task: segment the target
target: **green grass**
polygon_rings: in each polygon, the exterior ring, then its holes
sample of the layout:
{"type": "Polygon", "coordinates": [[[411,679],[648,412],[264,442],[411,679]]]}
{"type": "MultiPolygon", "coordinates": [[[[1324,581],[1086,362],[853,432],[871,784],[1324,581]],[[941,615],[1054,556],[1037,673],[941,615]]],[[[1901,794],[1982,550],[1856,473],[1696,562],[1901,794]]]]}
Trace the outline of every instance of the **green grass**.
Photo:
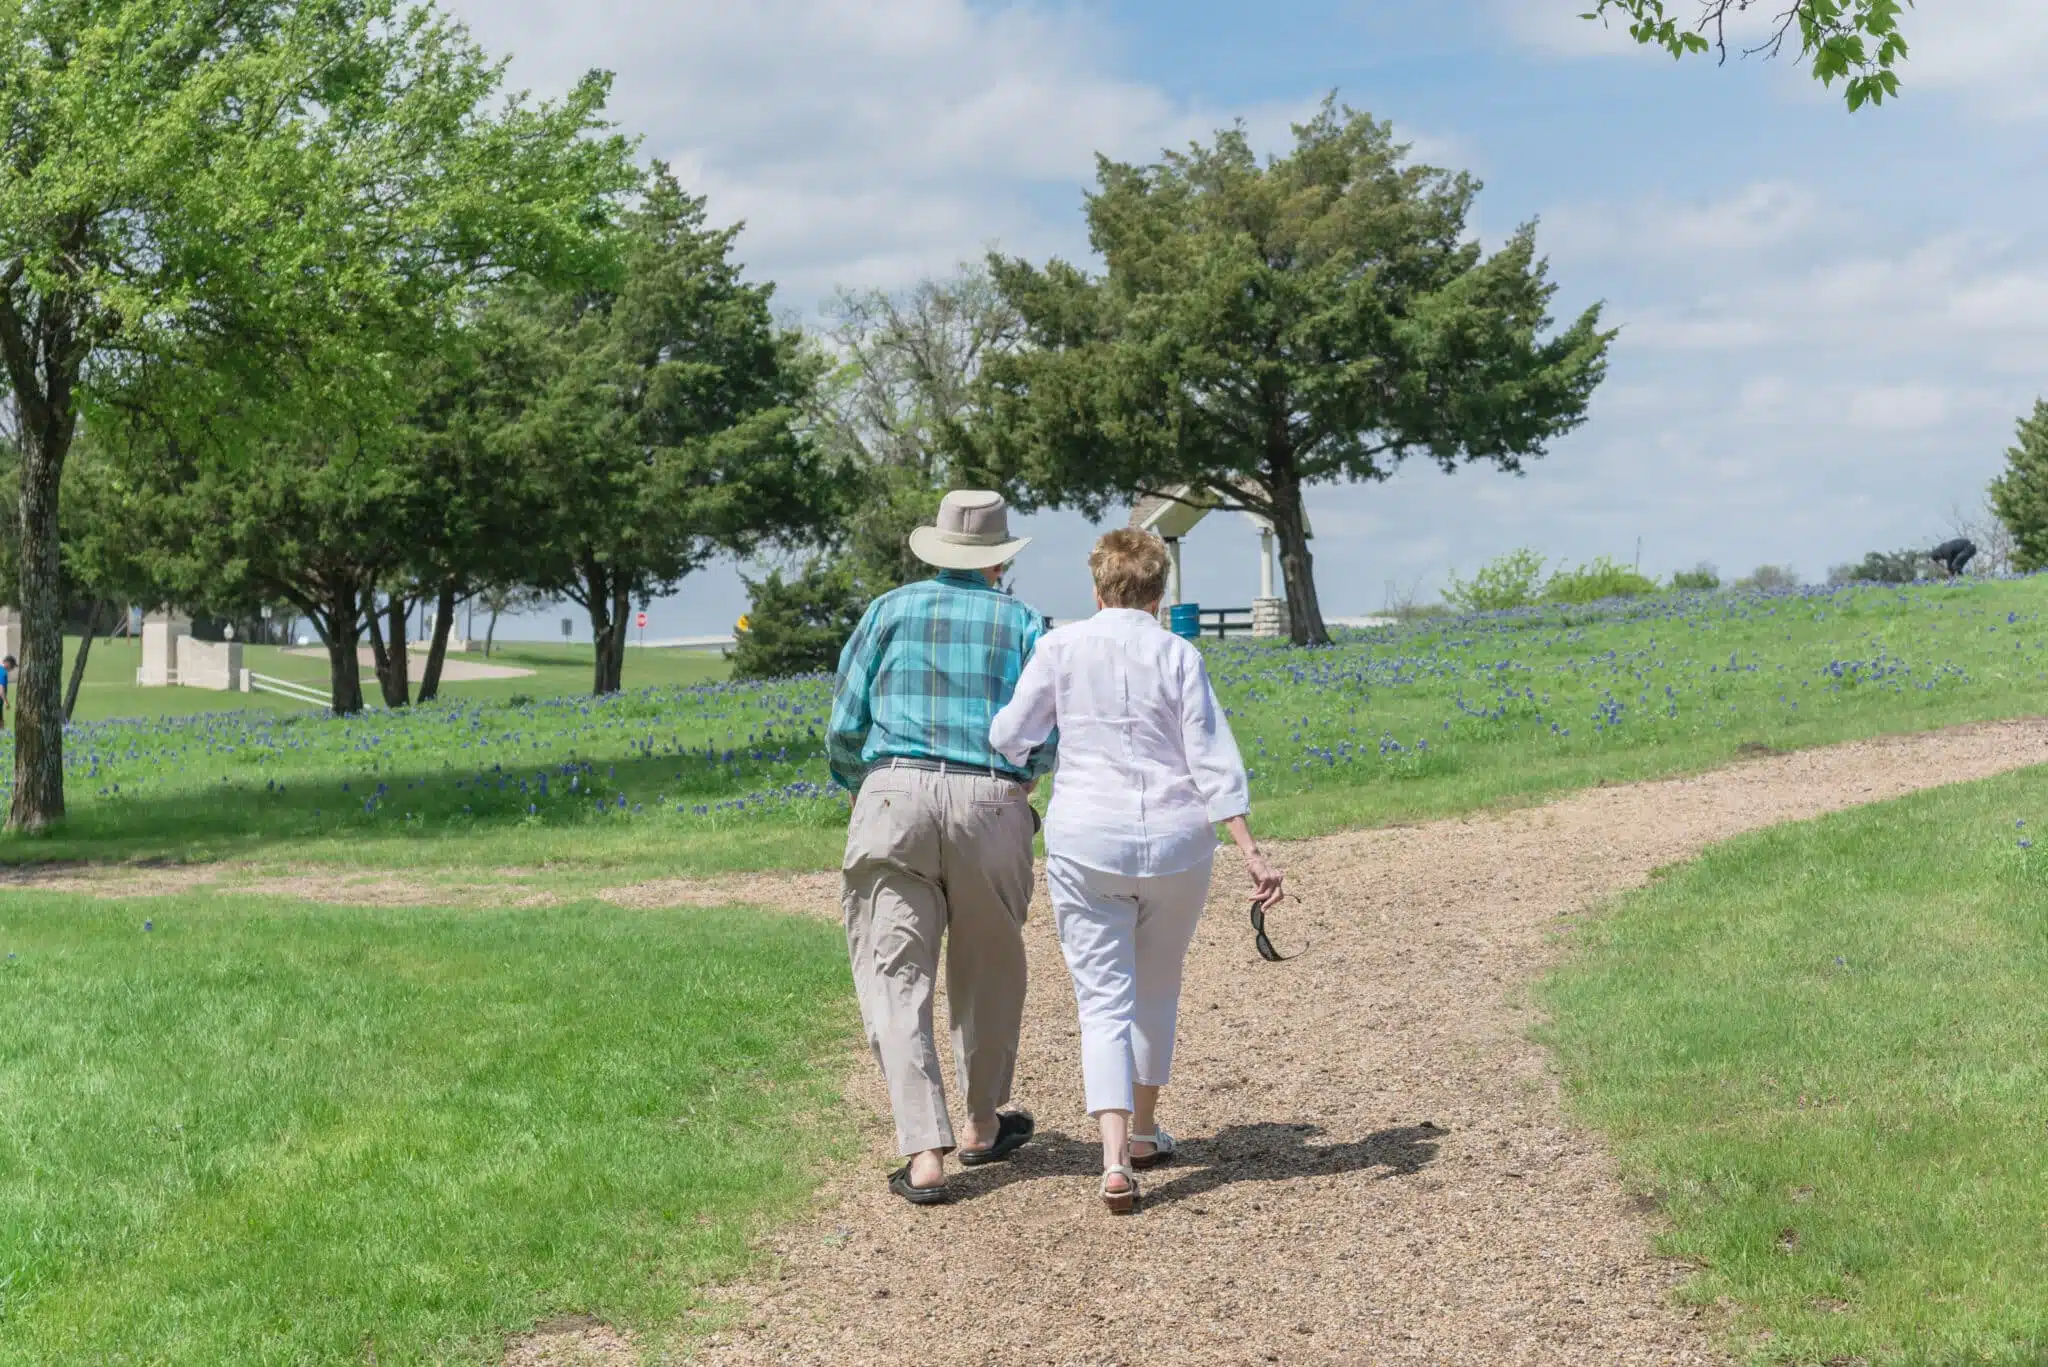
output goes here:
{"type": "MultiPolygon", "coordinates": [[[[1316,653],[1245,641],[1208,646],[1212,671],[1249,764],[1260,833],[1294,837],[1531,801],[1590,784],[1706,770],[1757,746],[1787,748],[2039,712],[2048,683],[2048,580],[1790,594],[1668,596],[1618,609],[1576,609],[1448,621],[1361,635],[1316,653]]],[[[830,867],[838,852],[846,809],[821,760],[830,684],[817,678],[762,685],[718,682],[723,661],[671,651],[629,657],[630,693],[593,702],[576,652],[516,646],[501,655],[543,671],[534,679],[458,686],[436,706],[345,720],[257,711],[83,724],[70,739],[70,823],[50,838],[0,840],[0,860],[141,858],[307,861],[462,872],[536,868],[568,890],[615,878],[742,869],[830,867]]],[[[0,741],[0,784],[12,766],[0,741]]]]}
{"type": "Polygon", "coordinates": [[[1583,925],[1575,954],[1544,990],[1577,1111],[1610,1135],[1632,1180],[1660,1196],[1672,1226],[1663,1249],[1700,1267],[1683,1294],[1703,1304],[1725,1297],[1739,1306],[1732,1332],[1738,1350],[1773,1363],[2038,1364],[2048,1359],[2048,889],[2048,849],[2021,848],[2031,829],[2048,826],[2048,771],[2036,770],[1744,838],[1720,848],[1583,925]]]}
{"type": "Polygon", "coordinates": [[[506,1334],[562,1312],[589,1312],[660,1338],[688,1314],[704,1281],[739,1270],[762,1222],[800,1207],[828,1150],[817,1113],[832,1106],[838,1046],[852,1031],[843,947],[830,925],[741,911],[650,913],[592,904],[524,911],[373,911],[202,897],[128,904],[17,894],[0,900],[0,1343],[0,1365],[111,1364],[483,1363],[496,1361],[506,1334]]]}

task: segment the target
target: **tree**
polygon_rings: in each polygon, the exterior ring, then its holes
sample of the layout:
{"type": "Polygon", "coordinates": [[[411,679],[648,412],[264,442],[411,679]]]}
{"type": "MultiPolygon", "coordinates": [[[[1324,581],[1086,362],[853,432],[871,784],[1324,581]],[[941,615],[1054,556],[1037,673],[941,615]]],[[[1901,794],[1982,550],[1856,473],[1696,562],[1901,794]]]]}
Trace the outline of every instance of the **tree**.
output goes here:
{"type": "Polygon", "coordinates": [[[1801,581],[1797,571],[1788,566],[1761,564],[1747,576],[1736,581],[1734,588],[1760,592],[1785,592],[1800,588],[1801,581]]]}
{"type": "Polygon", "coordinates": [[[1911,584],[1924,577],[1930,566],[1927,551],[1918,549],[1907,549],[1893,552],[1870,551],[1859,562],[1835,566],[1830,570],[1828,582],[1835,586],[1859,583],[1888,584],[1911,584]]]}
{"type": "Polygon", "coordinates": [[[1551,286],[1528,224],[1491,256],[1467,234],[1467,217],[1480,185],[1471,177],[1409,162],[1388,125],[1330,102],[1296,131],[1293,153],[1260,165],[1240,127],[1145,168],[1104,160],[1086,210],[1093,244],[1108,268],[1099,279],[1057,259],[1045,268],[994,257],[996,283],[1025,321],[1032,346],[987,362],[983,413],[960,440],[1025,503],[1076,507],[1097,516],[1112,502],[1150,494],[1257,512],[1276,528],[1295,644],[1327,643],[1307,538],[1303,494],[1318,483],[1386,480],[1409,455],[1425,455],[1448,472],[1480,460],[1517,473],[1555,437],[1582,422],[1614,333],[1600,329],[1597,306],[1549,338],[1551,286]]]}
{"type": "Polygon", "coordinates": [[[1853,111],[1898,95],[1897,69],[1909,53],[1898,19],[1914,0],[1597,0],[1596,8],[1582,17],[1603,23],[1611,13],[1627,22],[1630,35],[1640,44],[1664,48],[1675,58],[1712,52],[1724,63],[1729,51],[1729,26],[1741,23],[1752,10],[1769,16],[1769,30],[1745,55],[1777,56],[1796,33],[1801,59],[1826,86],[1843,79],[1848,108],[1853,111]],[[1689,25],[1677,10],[1687,3],[1696,3],[1699,11],[1689,25]]]}
{"type": "Polygon", "coordinates": [[[1998,517],[2013,539],[2012,568],[2024,574],[2048,568],[2048,400],[2038,400],[2031,414],[2018,423],[2016,442],[2007,452],[2007,470],[1991,485],[1991,501],[1998,517]]]}
{"type": "MultiPolygon", "coordinates": [[[[62,554],[60,599],[65,622],[77,625],[81,640],[62,694],[63,718],[72,719],[95,639],[116,626],[132,604],[154,604],[166,599],[161,584],[152,576],[134,538],[134,495],[95,447],[83,442],[67,463],[60,500],[62,554]]],[[[15,525],[0,521],[0,600],[15,601],[19,593],[19,537],[15,525]]],[[[0,436],[0,505],[18,499],[21,469],[18,445],[0,436]]]]}
{"type": "Polygon", "coordinates": [[[830,672],[873,596],[857,581],[854,568],[846,561],[819,556],[788,579],[777,569],[761,580],[749,580],[748,629],[738,635],[732,658],[732,672],[735,679],[771,679],[830,672]]]}
{"type": "MultiPolygon", "coordinates": [[[[593,190],[624,157],[617,140],[591,137],[608,82],[593,74],[557,105],[496,101],[503,72],[431,6],[401,7],[401,0],[6,0],[0,7],[0,359],[21,422],[20,587],[26,657],[52,659],[61,648],[60,496],[64,466],[83,413],[150,371],[152,389],[216,416],[230,412],[229,397],[287,390],[301,410],[344,414],[367,430],[392,408],[390,355],[409,353],[402,340],[433,332],[478,278],[577,256],[594,239],[593,190]]],[[[39,828],[63,816],[61,703],[55,671],[30,669],[20,688],[10,828],[39,828]]]]}
{"type": "Polygon", "coordinates": [[[763,580],[748,579],[750,631],[735,653],[735,672],[742,677],[774,677],[831,670],[868,600],[930,572],[907,549],[910,531],[931,519],[944,492],[957,484],[954,435],[972,422],[977,400],[975,386],[986,358],[1014,351],[1023,342],[1024,326],[983,267],[968,266],[943,279],[927,279],[904,292],[843,293],[831,304],[834,324],[824,343],[830,365],[813,402],[807,424],[813,440],[852,469],[856,485],[842,515],[819,528],[822,546],[786,577],[780,567],[763,580]]]}
{"type": "Polygon", "coordinates": [[[627,215],[617,244],[623,268],[617,286],[597,291],[514,291],[493,321],[499,345],[515,350],[545,385],[493,438],[520,452],[523,495],[547,515],[522,533],[522,584],[583,606],[596,641],[595,693],[618,691],[632,604],[665,594],[719,553],[747,554],[814,536],[843,506],[849,472],[800,434],[799,420],[817,374],[800,332],[778,328],[769,313],[773,286],[748,284],[730,254],[739,228],[708,229],[703,200],[685,195],[666,167],[657,164],[640,202],[627,215]]]}

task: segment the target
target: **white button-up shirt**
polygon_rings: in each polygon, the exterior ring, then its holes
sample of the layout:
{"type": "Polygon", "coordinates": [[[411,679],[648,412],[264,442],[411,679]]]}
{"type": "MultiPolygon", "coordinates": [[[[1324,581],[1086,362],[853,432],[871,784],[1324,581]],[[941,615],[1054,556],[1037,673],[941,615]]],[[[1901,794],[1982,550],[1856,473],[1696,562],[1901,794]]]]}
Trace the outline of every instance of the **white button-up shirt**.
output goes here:
{"type": "Polygon", "coordinates": [[[1249,812],[1248,780],[1241,757],[1197,648],[1163,628],[1150,613],[1106,608],[1090,619],[1059,627],[1042,638],[1021,674],[1013,697],[992,722],[991,747],[1016,764],[1058,728],[1059,755],[1045,831],[1047,851],[1101,872],[1146,877],[1186,871],[1214,853],[1215,824],[1249,812]]]}

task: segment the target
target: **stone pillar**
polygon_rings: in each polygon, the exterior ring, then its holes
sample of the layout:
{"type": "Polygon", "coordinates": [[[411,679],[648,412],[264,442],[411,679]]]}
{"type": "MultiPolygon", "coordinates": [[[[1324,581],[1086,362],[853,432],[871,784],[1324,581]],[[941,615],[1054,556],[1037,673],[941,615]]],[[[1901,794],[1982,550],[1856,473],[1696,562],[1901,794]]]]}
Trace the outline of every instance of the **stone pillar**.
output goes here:
{"type": "Polygon", "coordinates": [[[12,656],[19,660],[22,646],[22,621],[19,609],[11,606],[0,606],[0,658],[12,656]]]}
{"type": "Polygon", "coordinates": [[[1169,568],[1168,583],[1165,602],[1168,606],[1177,605],[1182,602],[1182,575],[1181,540],[1177,537],[1168,537],[1165,541],[1169,556],[1169,568]]]}
{"type": "Polygon", "coordinates": [[[1284,637],[1290,635],[1290,618],[1287,599],[1267,596],[1256,599],[1252,605],[1253,636],[1267,638],[1284,637]]]}
{"type": "Polygon", "coordinates": [[[1259,600],[1275,599],[1273,565],[1273,532],[1269,525],[1260,529],[1260,541],[1261,555],[1259,600]]]}
{"type": "Polygon", "coordinates": [[[144,687],[162,687],[179,683],[179,650],[181,639],[189,639],[190,619],[176,612],[153,612],[145,615],[142,631],[142,664],[137,677],[138,685],[144,687]]]}

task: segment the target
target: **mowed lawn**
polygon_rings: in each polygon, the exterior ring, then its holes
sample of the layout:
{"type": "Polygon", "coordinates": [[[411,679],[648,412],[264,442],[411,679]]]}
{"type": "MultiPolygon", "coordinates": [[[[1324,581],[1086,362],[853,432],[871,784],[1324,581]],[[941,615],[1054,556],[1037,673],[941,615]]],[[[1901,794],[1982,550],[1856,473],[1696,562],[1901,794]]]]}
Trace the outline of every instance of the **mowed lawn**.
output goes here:
{"type": "MultiPolygon", "coordinates": [[[[319,709],[275,693],[240,694],[189,688],[138,688],[135,682],[141,662],[140,641],[116,638],[94,641],[74,718],[80,722],[252,711],[274,714],[313,714],[319,709]]],[[[487,661],[480,650],[448,657],[452,660],[532,671],[524,677],[443,683],[444,696],[457,699],[502,702],[515,697],[549,698],[586,693],[591,684],[593,660],[591,648],[526,642],[498,642],[487,661]]],[[[683,686],[725,679],[730,667],[718,651],[636,648],[627,652],[627,677],[637,686],[683,686]]],[[[244,646],[244,666],[253,671],[326,691],[330,679],[324,651],[310,654],[275,646],[244,646]]],[[[380,701],[373,669],[363,665],[364,696],[372,703],[380,701]]],[[[411,681],[415,693],[425,668],[424,655],[411,655],[411,681]]],[[[66,637],[65,683],[80,645],[77,637],[66,637]]]]}
{"type": "Polygon", "coordinates": [[[488,1363],[502,1356],[507,1334],[563,1312],[592,1313],[661,1341],[708,1279],[740,1268],[762,1223],[804,1203],[830,1150],[829,1114],[853,1017],[842,944],[830,924],[743,911],[637,912],[598,903],[514,911],[376,910],[195,897],[118,902],[17,894],[0,898],[0,1365],[488,1363]]]}
{"type": "MultiPolygon", "coordinates": [[[[1759,747],[1781,749],[2040,712],[2048,695],[2048,579],[1781,594],[1668,595],[1618,607],[1456,620],[1356,635],[1313,653],[1244,639],[1207,646],[1212,672],[1252,771],[1260,833],[1287,838],[1528,801],[1580,787],[1712,768],[1759,747]]],[[[708,679],[724,662],[672,652],[632,653],[623,695],[590,699],[579,662],[558,659],[533,680],[456,686],[436,705],[345,719],[250,710],[81,724],[68,741],[70,822],[49,838],[0,840],[0,861],[128,858],[310,862],[479,873],[522,867],[562,883],[756,869],[830,868],[838,853],[847,807],[823,763],[831,681],[818,677],[762,684],[708,679]]],[[[507,660],[556,658],[521,646],[507,660]]],[[[0,739],[0,786],[12,771],[0,739]]]]}
{"type": "Polygon", "coordinates": [[[1700,1303],[1733,1302],[1736,1350],[1769,1363],[2038,1364],[2048,1360],[2048,772],[2037,770],[1739,839],[1578,926],[1576,951],[1543,992],[1578,1113],[1610,1135],[1632,1179],[1661,1202],[1670,1226],[1663,1248],[1700,1268],[1682,1294],[1700,1303]]]}

